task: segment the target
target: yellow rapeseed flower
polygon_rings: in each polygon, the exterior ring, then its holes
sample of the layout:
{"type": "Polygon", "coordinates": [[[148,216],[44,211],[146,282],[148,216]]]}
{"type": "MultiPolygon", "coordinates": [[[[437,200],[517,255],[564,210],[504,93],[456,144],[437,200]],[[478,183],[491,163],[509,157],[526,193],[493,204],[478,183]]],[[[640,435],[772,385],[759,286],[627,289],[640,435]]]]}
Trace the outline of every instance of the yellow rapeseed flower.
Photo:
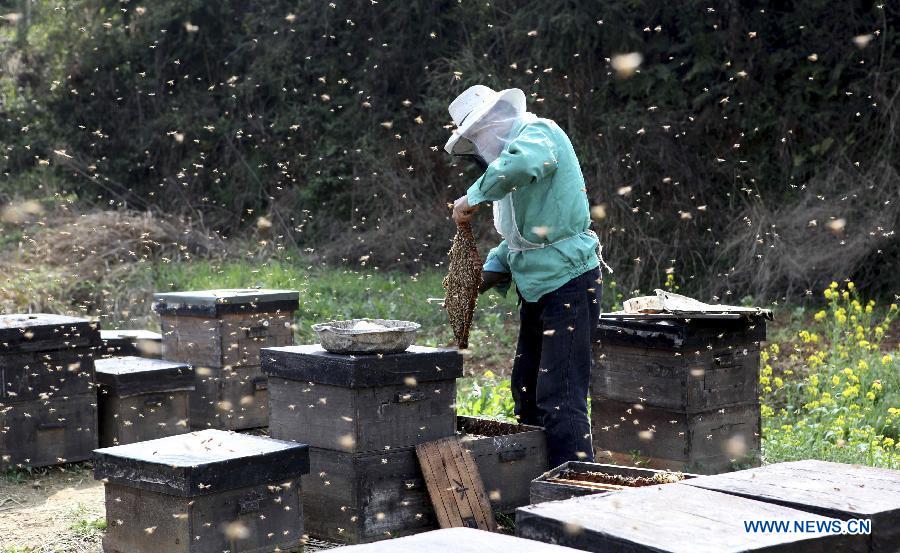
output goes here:
{"type": "Polygon", "coordinates": [[[842,296],[843,299],[845,300],[849,300],[850,296],[849,292],[847,291],[843,291],[842,296]]]}
{"type": "Polygon", "coordinates": [[[864,360],[859,360],[857,364],[857,368],[860,370],[867,370],[870,368],[869,367],[868,363],[864,360]]]}
{"type": "Polygon", "coordinates": [[[829,286],[829,288],[833,290],[838,288],[838,283],[834,281],[833,280],[829,286]]]}
{"type": "Polygon", "coordinates": [[[833,375],[831,379],[833,386],[837,386],[840,385],[840,377],[836,375],[833,375]]]}
{"type": "Polygon", "coordinates": [[[881,359],[881,363],[884,365],[888,365],[891,363],[892,359],[891,355],[887,354],[885,354],[881,359]]]}
{"type": "Polygon", "coordinates": [[[855,288],[855,284],[851,281],[850,280],[847,284],[847,286],[849,290],[853,290],[855,288]]]}
{"type": "Polygon", "coordinates": [[[827,315],[826,311],[824,310],[819,310],[814,316],[815,321],[820,321],[824,320],[827,315]]]}

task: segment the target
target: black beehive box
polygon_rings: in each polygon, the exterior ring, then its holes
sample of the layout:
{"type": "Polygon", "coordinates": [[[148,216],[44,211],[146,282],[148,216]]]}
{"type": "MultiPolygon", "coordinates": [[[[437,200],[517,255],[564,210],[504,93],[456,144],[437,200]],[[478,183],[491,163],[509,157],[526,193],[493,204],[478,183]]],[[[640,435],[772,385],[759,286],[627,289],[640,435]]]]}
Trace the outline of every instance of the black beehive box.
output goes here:
{"type": "Polygon", "coordinates": [[[51,314],[0,315],[0,468],[50,465],[87,459],[97,444],[97,409],[94,385],[94,356],[100,343],[98,325],[83,319],[51,314]]]}
{"type": "Polygon", "coordinates": [[[413,346],[403,353],[379,355],[340,355],[328,353],[318,345],[263,349],[262,366],[269,379],[271,415],[270,432],[272,437],[310,444],[311,472],[303,498],[308,534],[346,543],[369,542],[423,531],[435,527],[434,515],[414,449],[414,445],[455,434],[457,420],[455,407],[456,379],[462,375],[462,357],[457,351],[413,346]]]}
{"type": "Polygon", "coordinates": [[[529,504],[529,486],[532,481],[547,470],[549,460],[544,430],[540,427],[496,421],[477,417],[458,416],[458,432],[461,436],[461,446],[472,454],[477,466],[488,497],[494,510],[505,513],[513,512],[516,508],[529,504]]]}
{"type": "Polygon", "coordinates": [[[162,350],[162,334],[147,330],[101,330],[100,334],[102,342],[101,357],[134,356],[155,359],[160,359],[162,350]]]}
{"type": "Polygon", "coordinates": [[[305,445],[216,430],[206,430],[143,442],[95,450],[94,477],[105,482],[107,529],[103,542],[105,553],[204,553],[210,551],[252,552],[259,553],[299,548],[303,541],[303,516],[301,504],[301,475],[309,471],[309,452],[305,445]]]}
{"type": "Polygon", "coordinates": [[[637,455],[652,468],[712,474],[732,470],[736,467],[758,464],[760,427],[758,389],[760,344],[766,338],[766,323],[763,317],[732,315],[689,318],[671,316],[639,315],[600,319],[591,384],[593,440],[596,458],[628,463],[637,455]]]}
{"type": "Polygon", "coordinates": [[[101,447],[126,444],[180,434],[189,431],[189,394],[194,388],[194,375],[191,366],[181,363],[127,356],[102,359],[95,361],[98,389],[100,443],[101,447]]]}
{"type": "Polygon", "coordinates": [[[155,294],[154,310],[162,317],[162,358],[192,364],[195,368],[195,390],[191,397],[191,426],[198,429],[209,428],[234,430],[261,427],[268,425],[267,381],[260,369],[260,350],[267,347],[288,346],[293,343],[292,323],[294,311],[299,307],[299,292],[287,290],[243,289],[214,290],[155,294]]]}
{"type": "Polygon", "coordinates": [[[295,441],[315,447],[353,453],[402,448],[452,435],[456,429],[456,378],[462,376],[462,356],[455,350],[413,346],[403,353],[379,355],[341,355],[329,353],[316,345],[263,349],[263,370],[269,378],[271,415],[270,428],[273,437],[295,441]]]}
{"type": "Polygon", "coordinates": [[[676,483],[630,489],[602,495],[592,495],[522,507],[517,510],[516,535],[529,539],[562,545],[585,551],[600,553],[619,551],[631,553],[823,553],[828,552],[861,553],[867,550],[866,536],[833,534],[821,531],[799,532],[770,532],[745,530],[745,522],[778,521],[793,528],[795,522],[804,526],[828,523],[827,518],[794,509],[676,483]]]}
{"type": "Polygon", "coordinates": [[[836,519],[867,519],[871,521],[871,534],[867,535],[870,551],[880,553],[896,553],[900,548],[900,471],[888,469],[813,460],[773,464],[762,467],[720,475],[700,477],[684,483],[689,485],[789,507],[836,519]]]}

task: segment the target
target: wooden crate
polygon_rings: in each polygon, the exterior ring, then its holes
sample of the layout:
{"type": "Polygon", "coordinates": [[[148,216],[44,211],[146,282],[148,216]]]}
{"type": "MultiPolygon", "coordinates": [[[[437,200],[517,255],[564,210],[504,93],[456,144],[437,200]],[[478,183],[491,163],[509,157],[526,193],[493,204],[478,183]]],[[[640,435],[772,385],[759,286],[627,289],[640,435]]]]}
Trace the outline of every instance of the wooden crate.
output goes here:
{"type": "Polygon", "coordinates": [[[752,469],[714,476],[706,476],[684,482],[689,485],[789,507],[836,519],[870,519],[872,524],[871,533],[868,537],[870,552],[894,553],[900,550],[900,471],[894,470],[813,460],[774,464],[752,469]]]}
{"type": "Polygon", "coordinates": [[[318,345],[263,349],[262,368],[269,378],[271,415],[270,430],[273,437],[308,444],[313,447],[353,453],[402,448],[454,434],[456,427],[456,378],[462,375],[462,357],[457,351],[414,346],[403,353],[387,355],[339,355],[328,353],[318,345]]]}
{"type": "Polygon", "coordinates": [[[193,368],[186,364],[127,356],[96,360],[96,378],[99,388],[98,402],[99,414],[100,446],[106,447],[171,436],[189,431],[189,392],[194,390],[194,379],[193,368]]]}
{"type": "Polygon", "coordinates": [[[442,552],[465,553],[548,553],[576,553],[574,549],[514,537],[508,535],[467,528],[447,528],[382,542],[340,548],[340,553],[419,553],[442,552]]]}
{"type": "Polygon", "coordinates": [[[162,334],[146,330],[100,330],[102,345],[100,352],[102,357],[133,356],[156,359],[161,358],[162,346],[162,334]]]}
{"type": "Polygon", "coordinates": [[[97,446],[97,400],[94,393],[55,397],[49,399],[0,404],[0,469],[45,466],[86,460],[91,458],[91,453],[97,446]]]}
{"type": "Polygon", "coordinates": [[[264,427],[268,425],[269,415],[268,380],[257,365],[220,368],[195,367],[194,390],[190,392],[190,423],[192,428],[198,429],[212,428],[226,430],[237,430],[264,427]]]}
{"type": "Polygon", "coordinates": [[[493,510],[506,513],[511,512],[518,507],[529,504],[529,483],[548,469],[548,456],[545,433],[541,427],[506,423],[482,418],[459,416],[457,420],[457,430],[461,438],[461,446],[473,455],[493,510]]]}
{"type": "Polygon", "coordinates": [[[687,473],[671,473],[667,471],[598,463],[570,461],[552,469],[534,479],[530,484],[530,503],[535,504],[550,501],[562,500],[587,495],[603,494],[648,484],[642,483],[636,486],[627,483],[604,478],[603,476],[618,476],[628,478],[655,479],[658,483],[654,485],[665,483],[667,478],[675,477],[687,479],[698,476],[687,473]]]}
{"type": "Polygon", "coordinates": [[[162,336],[162,358],[188,363],[198,367],[216,368],[260,365],[259,350],[265,347],[287,346],[293,344],[292,331],[293,313],[299,306],[299,293],[295,291],[275,290],[238,289],[154,294],[154,310],[161,316],[162,336]]]}
{"type": "Polygon", "coordinates": [[[786,521],[790,526],[795,521],[827,522],[827,518],[786,507],[702,489],[682,484],[674,484],[630,489],[602,495],[593,495],[523,507],[517,511],[516,536],[566,546],[590,552],[626,551],[630,553],[748,553],[755,552],[778,553],[828,552],[861,553],[867,550],[866,536],[817,533],[744,531],[744,521],[786,521]]]}
{"type": "Polygon", "coordinates": [[[646,405],[690,413],[704,412],[729,406],[758,402],[758,386],[760,342],[766,338],[766,320],[759,318],[715,319],[657,319],[637,317],[633,319],[601,319],[598,328],[599,343],[595,348],[595,366],[592,371],[591,396],[594,402],[609,400],[642,403],[646,405]]]}
{"type": "Polygon", "coordinates": [[[714,474],[758,465],[760,448],[760,409],[758,403],[739,405],[706,412],[687,413],[648,406],[641,404],[606,400],[592,402],[591,411],[592,433],[595,458],[598,462],[607,461],[615,464],[634,465],[636,461],[649,468],[704,474],[714,474]]]}
{"type": "Polygon", "coordinates": [[[303,515],[300,500],[300,476],[309,470],[308,447],[265,438],[215,430],[204,431],[102,449],[95,451],[94,476],[106,484],[106,512],[108,527],[103,541],[105,553],[203,553],[211,551],[267,552],[299,548],[303,538],[303,515]]]}
{"type": "Polygon", "coordinates": [[[303,501],[307,533],[312,536],[342,543],[364,543],[422,532],[436,527],[435,516],[414,449],[408,448],[380,452],[350,453],[312,447],[310,451],[310,475],[304,478],[303,501]]]}

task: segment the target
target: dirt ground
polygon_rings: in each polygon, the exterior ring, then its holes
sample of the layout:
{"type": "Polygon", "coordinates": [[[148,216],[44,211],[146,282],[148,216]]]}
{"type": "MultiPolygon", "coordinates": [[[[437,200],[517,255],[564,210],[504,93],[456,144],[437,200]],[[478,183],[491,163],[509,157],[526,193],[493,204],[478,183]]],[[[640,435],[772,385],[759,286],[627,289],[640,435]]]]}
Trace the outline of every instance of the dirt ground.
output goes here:
{"type": "Polygon", "coordinates": [[[102,484],[94,480],[89,466],[85,464],[74,464],[35,470],[30,473],[22,471],[0,474],[0,553],[101,553],[102,522],[105,518],[105,513],[102,484]]]}

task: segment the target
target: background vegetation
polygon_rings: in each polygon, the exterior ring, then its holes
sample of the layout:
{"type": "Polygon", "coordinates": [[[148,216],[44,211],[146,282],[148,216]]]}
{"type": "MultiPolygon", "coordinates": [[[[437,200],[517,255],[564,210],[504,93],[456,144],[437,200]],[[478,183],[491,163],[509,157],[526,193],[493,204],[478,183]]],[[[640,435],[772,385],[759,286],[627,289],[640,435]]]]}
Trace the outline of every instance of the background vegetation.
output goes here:
{"type": "MultiPolygon", "coordinates": [[[[846,276],[874,294],[890,294],[899,251],[894,228],[900,216],[897,173],[898,61],[897,4],[864,1],[590,2],[494,1],[254,1],[2,0],[0,12],[0,204],[32,199],[133,209],[186,218],[206,231],[232,237],[261,232],[318,260],[418,271],[442,262],[451,230],[445,204],[460,194],[474,176],[468,167],[454,167],[440,148],[448,135],[446,105],[462,89],[476,83],[525,89],[533,112],[555,119],[569,132],[580,156],[592,201],[607,214],[597,225],[623,290],[657,287],[665,268],[676,268],[685,291],[707,298],[792,299],[846,276]],[[624,52],[640,52],[644,62],[629,79],[615,72],[609,59],[624,52]]],[[[7,218],[3,241],[14,243],[19,228],[7,218]]],[[[484,216],[481,239],[486,247],[496,240],[484,216]]]]}

